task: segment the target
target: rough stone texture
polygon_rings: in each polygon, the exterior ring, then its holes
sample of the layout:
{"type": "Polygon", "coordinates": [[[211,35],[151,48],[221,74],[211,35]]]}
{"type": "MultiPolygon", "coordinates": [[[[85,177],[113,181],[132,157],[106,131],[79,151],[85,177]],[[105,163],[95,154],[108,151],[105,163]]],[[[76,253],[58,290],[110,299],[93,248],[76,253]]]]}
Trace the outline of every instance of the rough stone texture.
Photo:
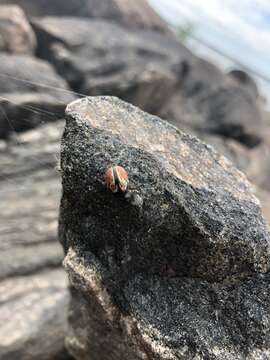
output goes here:
{"type": "Polygon", "coordinates": [[[269,179],[270,171],[270,150],[269,146],[265,142],[260,145],[250,149],[235,140],[228,138],[223,138],[217,135],[201,133],[197,132],[201,139],[206,142],[210,144],[221,153],[233,162],[236,167],[245,173],[250,181],[260,188],[269,191],[270,189],[269,179]]]}
{"type": "Polygon", "coordinates": [[[1,360],[21,359],[24,360],[32,359],[43,360],[50,360],[59,358],[64,355],[64,340],[67,330],[67,321],[68,303],[69,299],[67,287],[67,279],[61,268],[57,270],[50,270],[29,276],[25,277],[21,276],[0,282],[0,319],[1,323],[0,332],[0,356],[1,360]]]}
{"type": "Polygon", "coordinates": [[[29,16],[46,16],[50,15],[61,16],[72,16],[96,18],[104,18],[115,21],[128,26],[129,27],[142,28],[149,28],[165,32],[169,31],[166,23],[152,8],[146,0],[138,0],[134,1],[124,0],[70,0],[69,1],[63,0],[0,0],[0,4],[11,4],[15,3],[22,7],[29,16]]]}
{"type": "Polygon", "coordinates": [[[68,82],[72,88],[81,93],[91,95],[115,95],[140,107],[152,113],[158,113],[160,109],[170,98],[176,87],[183,77],[186,59],[192,61],[193,55],[172,36],[153,31],[139,30],[130,31],[115,23],[101,20],[85,20],[73,18],[65,18],[47,17],[33,22],[39,44],[38,52],[39,56],[51,62],[57,70],[68,82]]]}
{"type": "Polygon", "coordinates": [[[57,154],[59,150],[59,141],[63,127],[63,122],[55,123],[54,127],[46,126],[39,130],[27,132],[14,138],[14,140],[7,143],[7,148],[0,152],[0,160],[1,172],[0,176],[1,188],[1,201],[0,205],[1,221],[1,240],[0,247],[2,256],[0,268],[0,277],[28,274],[42,268],[60,266],[63,257],[62,252],[56,241],[57,235],[57,218],[60,190],[59,175],[55,168],[57,163],[57,154]]]}
{"type": "Polygon", "coordinates": [[[160,115],[174,125],[190,134],[194,134],[202,140],[210,144],[228,158],[241,170],[247,175],[248,179],[264,190],[269,191],[269,183],[270,165],[269,161],[270,147],[269,137],[270,131],[269,113],[262,109],[259,102],[254,94],[243,86],[236,85],[236,82],[226,79],[218,73],[214,76],[215,70],[211,76],[211,66],[199,61],[197,64],[204,64],[209,71],[202,72],[197,69],[193,74],[195,67],[191,67],[188,71],[181,88],[178,88],[171,98],[163,107],[160,112],[160,115]],[[197,82],[201,84],[198,91],[190,91],[197,82]]]}
{"type": "Polygon", "coordinates": [[[57,241],[57,224],[60,190],[60,178],[56,168],[61,136],[64,124],[60,121],[24,133],[5,141],[0,141],[0,186],[1,190],[0,213],[0,256],[0,360],[20,359],[25,360],[45,360],[68,359],[64,346],[64,338],[67,327],[67,308],[68,298],[66,278],[61,266],[63,257],[63,252],[57,241]]]}
{"type": "Polygon", "coordinates": [[[68,349],[78,359],[251,359],[267,358],[270,354],[269,311],[270,306],[268,296],[269,287],[270,243],[269,231],[262,217],[260,207],[245,176],[233,167],[231,163],[208,146],[191,136],[185,134],[165,122],[115,98],[97,97],[80,100],[69,105],[66,112],[66,126],[62,141],[61,166],[63,177],[63,193],[60,212],[60,239],[66,253],[65,264],[72,287],[72,297],[70,313],[71,329],[67,338],[68,349]],[[104,170],[111,164],[121,164],[129,173],[131,182],[129,196],[114,195],[104,188],[103,177],[104,170]]]}
{"type": "Polygon", "coordinates": [[[19,7],[15,6],[0,6],[0,51],[6,51],[11,53],[26,54],[33,54],[35,50],[36,46],[36,40],[35,35],[31,27],[26,18],[24,13],[19,7]]]}
{"type": "Polygon", "coordinates": [[[65,80],[60,77],[54,70],[52,66],[46,62],[29,56],[21,55],[9,55],[0,51],[0,138],[6,138],[11,132],[25,130],[36,126],[48,121],[54,121],[63,117],[65,107],[67,103],[75,99],[75,95],[70,90],[65,80]]]}

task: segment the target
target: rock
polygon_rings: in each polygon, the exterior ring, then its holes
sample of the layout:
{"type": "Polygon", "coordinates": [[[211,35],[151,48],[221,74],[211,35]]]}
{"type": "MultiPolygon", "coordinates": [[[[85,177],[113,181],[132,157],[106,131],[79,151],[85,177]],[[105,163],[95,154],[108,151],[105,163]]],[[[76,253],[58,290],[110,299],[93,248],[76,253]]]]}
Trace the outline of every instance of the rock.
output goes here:
{"type": "Polygon", "coordinates": [[[269,231],[262,217],[260,207],[245,176],[233,167],[230,162],[194,137],[185,134],[165,122],[115,98],[99,97],[85,99],[71,103],[66,109],[66,126],[62,140],[61,157],[63,192],[60,210],[60,239],[66,253],[65,264],[72,288],[72,296],[69,319],[71,326],[66,342],[69,350],[77,359],[87,359],[91,351],[92,358],[105,359],[240,359],[253,360],[270,355],[269,310],[269,289],[270,242],[269,231]],[[103,173],[112,164],[121,164],[129,173],[130,183],[129,198],[123,194],[113,194],[104,187],[103,173]],[[132,195],[140,198],[140,202],[129,201],[132,195]]]}
{"type": "Polygon", "coordinates": [[[65,103],[59,101],[52,95],[45,93],[39,93],[29,92],[25,94],[17,93],[0,94],[0,138],[7,138],[11,133],[24,131],[38,126],[47,122],[53,122],[63,117],[63,111],[65,107],[65,103]]]}
{"type": "Polygon", "coordinates": [[[0,356],[2,360],[21,359],[27,360],[34,359],[45,360],[60,359],[60,355],[65,353],[64,344],[64,340],[67,330],[67,315],[69,298],[68,294],[66,277],[62,270],[51,270],[28,277],[21,276],[5,280],[0,283],[0,299],[1,307],[0,318],[1,322],[0,335],[0,356]]]}
{"type": "Polygon", "coordinates": [[[238,69],[234,69],[229,72],[228,75],[235,83],[243,87],[250,92],[250,93],[254,98],[258,98],[259,94],[258,88],[256,83],[254,79],[246,71],[238,69]]]}
{"type": "Polygon", "coordinates": [[[260,107],[255,95],[255,90],[251,90],[252,79],[246,74],[246,86],[243,81],[244,73],[235,71],[228,78],[216,66],[204,60],[198,58],[187,64],[186,75],[184,80],[164,106],[160,114],[173,124],[180,128],[196,134],[201,138],[214,135],[236,141],[245,146],[251,148],[258,145],[267,139],[265,121],[266,116],[260,107]],[[238,77],[242,79],[242,82],[236,80],[238,77]],[[235,80],[232,80],[235,73],[235,80]]]}
{"type": "Polygon", "coordinates": [[[221,153],[227,157],[236,167],[245,173],[248,179],[260,189],[266,191],[270,191],[269,179],[270,173],[270,149],[268,145],[264,143],[254,148],[250,149],[236,141],[231,139],[219,137],[219,136],[207,134],[200,134],[199,138],[210,144],[221,153]]]}
{"type": "Polygon", "coordinates": [[[0,153],[0,161],[1,173],[0,177],[1,187],[1,201],[0,205],[1,223],[0,229],[1,235],[1,241],[0,248],[2,256],[0,268],[0,279],[10,276],[30,274],[40,269],[60,266],[63,258],[62,252],[56,241],[57,237],[57,218],[60,189],[60,181],[58,173],[55,169],[57,161],[56,157],[59,150],[59,141],[63,127],[63,121],[49,126],[45,126],[38,130],[32,130],[14,138],[14,140],[7,143],[7,148],[0,153]]]}
{"type": "Polygon", "coordinates": [[[268,144],[262,143],[261,145],[254,148],[250,153],[250,162],[249,166],[246,170],[248,176],[252,182],[262,189],[267,190],[265,191],[270,191],[270,185],[269,181],[270,171],[270,148],[268,144]]]}
{"type": "Polygon", "coordinates": [[[71,98],[69,90],[66,81],[61,78],[55,71],[53,67],[47,62],[33,57],[24,55],[8,54],[0,51],[0,73],[1,77],[0,88],[0,93],[8,93],[19,92],[24,93],[30,92],[39,93],[46,92],[54,96],[59,100],[65,96],[68,100],[67,94],[71,98]]]}
{"type": "Polygon", "coordinates": [[[228,138],[223,138],[217,135],[213,134],[208,134],[202,133],[198,135],[200,139],[214,147],[218,151],[228,159],[239,169],[245,173],[251,182],[251,178],[249,178],[249,169],[253,160],[252,155],[252,150],[251,150],[240,143],[232,139],[228,138]]]}
{"type": "Polygon", "coordinates": [[[0,6],[0,51],[6,51],[11,53],[26,54],[32,54],[35,52],[36,44],[36,40],[35,35],[28,21],[25,16],[24,12],[17,6],[0,6]]]}
{"type": "Polygon", "coordinates": [[[63,117],[64,110],[67,103],[76,98],[75,95],[70,91],[66,81],[61,78],[54,70],[52,66],[46,62],[29,56],[19,55],[9,55],[4,53],[0,53],[0,102],[1,106],[0,111],[0,138],[6,138],[11,132],[25,130],[36,126],[48,121],[54,121],[63,117]]]}
{"type": "Polygon", "coordinates": [[[259,188],[256,188],[256,196],[259,198],[260,202],[261,202],[263,215],[267,221],[268,225],[270,225],[270,192],[268,191],[263,190],[259,188]]]}
{"type": "Polygon", "coordinates": [[[16,359],[33,360],[52,360],[69,359],[64,346],[64,339],[67,328],[67,314],[68,296],[66,276],[60,267],[63,259],[63,252],[57,241],[58,211],[60,192],[60,178],[56,169],[60,143],[60,139],[64,125],[63,120],[37,128],[12,137],[7,141],[2,141],[0,148],[0,162],[1,172],[0,177],[1,191],[0,214],[0,232],[1,236],[0,249],[1,254],[0,269],[0,302],[1,306],[0,317],[1,326],[0,333],[0,358],[4,360],[16,359]]]}
{"type": "Polygon", "coordinates": [[[162,108],[159,114],[161,116],[174,125],[185,131],[201,136],[205,133],[205,129],[207,129],[207,118],[209,110],[209,99],[214,92],[226,85],[229,81],[219,68],[205,60],[200,58],[194,58],[184,62],[182,69],[183,79],[178,85],[174,93],[162,108]]]}
{"type": "Polygon", "coordinates": [[[79,0],[69,0],[68,2],[64,0],[59,0],[55,1],[49,0],[0,0],[0,4],[6,4],[15,3],[22,7],[29,16],[72,16],[96,18],[104,18],[118,22],[128,26],[128,27],[145,28],[149,28],[164,32],[169,32],[168,26],[164,20],[155,12],[146,0],[137,0],[135,3],[128,0],[79,0]]]}
{"type": "Polygon", "coordinates": [[[205,114],[199,112],[194,104],[193,98],[185,96],[182,91],[176,91],[169,101],[164,105],[160,112],[160,116],[161,116],[173,125],[186,132],[197,136],[201,136],[203,132],[202,133],[201,129],[205,128],[206,118],[205,114]]]}
{"type": "Polygon", "coordinates": [[[172,36],[158,33],[154,31],[138,30],[130,31],[112,22],[100,20],[87,20],[72,18],[64,18],[48,17],[32,22],[37,35],[39,44],[38,51],[39,56],[51,62],[57,70],[68,82],[72,88],[81,93],[91,95],[115,95],[135,104],[152,113],[158,113],[161,108],[170,98],[174,92],[176,87],[181,80],[187,59],[193,59],[193,55],[172,36]]]}
{"type": "Polygon", "coordinates": [[[186,97],[205,97],[209,95],[212,91],[217,89],[227,83],[226,75],[217,67],[213,64],[205,60],[200,58],[196,58],[187,68],[187,75],[186,80],[184,84],[184,93],[186,97]]]}
{"type": "Polygon", "coordinates": [[[246,91],[238,87],[228,87],[226,88],[220,88],[209,97],[205,102],[205,103],[208,108],[208,119],[206,127],[206,131],[218,134],[226,137],[235,139],[249,147],[253,147],[257,145],[262,141],[263,135],[263,121],[260,110],[257,105],[253,97],[246,91]]]}

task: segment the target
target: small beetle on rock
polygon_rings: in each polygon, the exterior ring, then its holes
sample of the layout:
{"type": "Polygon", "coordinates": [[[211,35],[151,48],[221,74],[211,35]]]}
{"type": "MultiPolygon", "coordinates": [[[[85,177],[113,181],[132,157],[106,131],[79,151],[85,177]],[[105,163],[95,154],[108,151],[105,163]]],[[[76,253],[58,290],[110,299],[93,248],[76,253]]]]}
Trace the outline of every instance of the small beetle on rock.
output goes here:
{"type": "Polygon", "coordinates": [[[106,170],[104,178],[108,189],[110,189],[113,193],[122,192],[126,192],[128,187],[129,180],[128,178],[128,174],[124,168],[120,166],[112,166],[106,170]]]}

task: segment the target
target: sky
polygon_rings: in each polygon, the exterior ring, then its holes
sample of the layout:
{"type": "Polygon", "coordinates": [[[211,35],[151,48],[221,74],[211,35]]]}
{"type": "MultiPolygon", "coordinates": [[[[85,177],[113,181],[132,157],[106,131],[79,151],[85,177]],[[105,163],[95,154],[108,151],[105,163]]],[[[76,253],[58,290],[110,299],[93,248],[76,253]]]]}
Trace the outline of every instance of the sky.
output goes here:
{"type": "Polygon", "coordinates": [[[195,36],[199,38],[230,56],[252,69],[270,78],[270,0],[169,0],[149,0],[153,7],[165,18],[171,23],[175,25],[190,23],[194,25],[195,36]]]}

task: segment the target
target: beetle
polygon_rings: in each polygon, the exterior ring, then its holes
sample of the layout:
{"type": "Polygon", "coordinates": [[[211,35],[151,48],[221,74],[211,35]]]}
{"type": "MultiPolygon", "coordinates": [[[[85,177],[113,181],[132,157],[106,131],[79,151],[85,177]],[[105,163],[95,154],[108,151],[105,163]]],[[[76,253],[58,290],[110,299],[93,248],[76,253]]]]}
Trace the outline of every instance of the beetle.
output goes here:
{"type": "Polygon", "coordinates": [[[129,180],[127,171],[122,167],[118,165],[114,166],[112,166],[107,169],[104,176],[105,181],[107,188],[111,190],[113,193],[122,192],[126,192],[128,187],[129,180]]]}

